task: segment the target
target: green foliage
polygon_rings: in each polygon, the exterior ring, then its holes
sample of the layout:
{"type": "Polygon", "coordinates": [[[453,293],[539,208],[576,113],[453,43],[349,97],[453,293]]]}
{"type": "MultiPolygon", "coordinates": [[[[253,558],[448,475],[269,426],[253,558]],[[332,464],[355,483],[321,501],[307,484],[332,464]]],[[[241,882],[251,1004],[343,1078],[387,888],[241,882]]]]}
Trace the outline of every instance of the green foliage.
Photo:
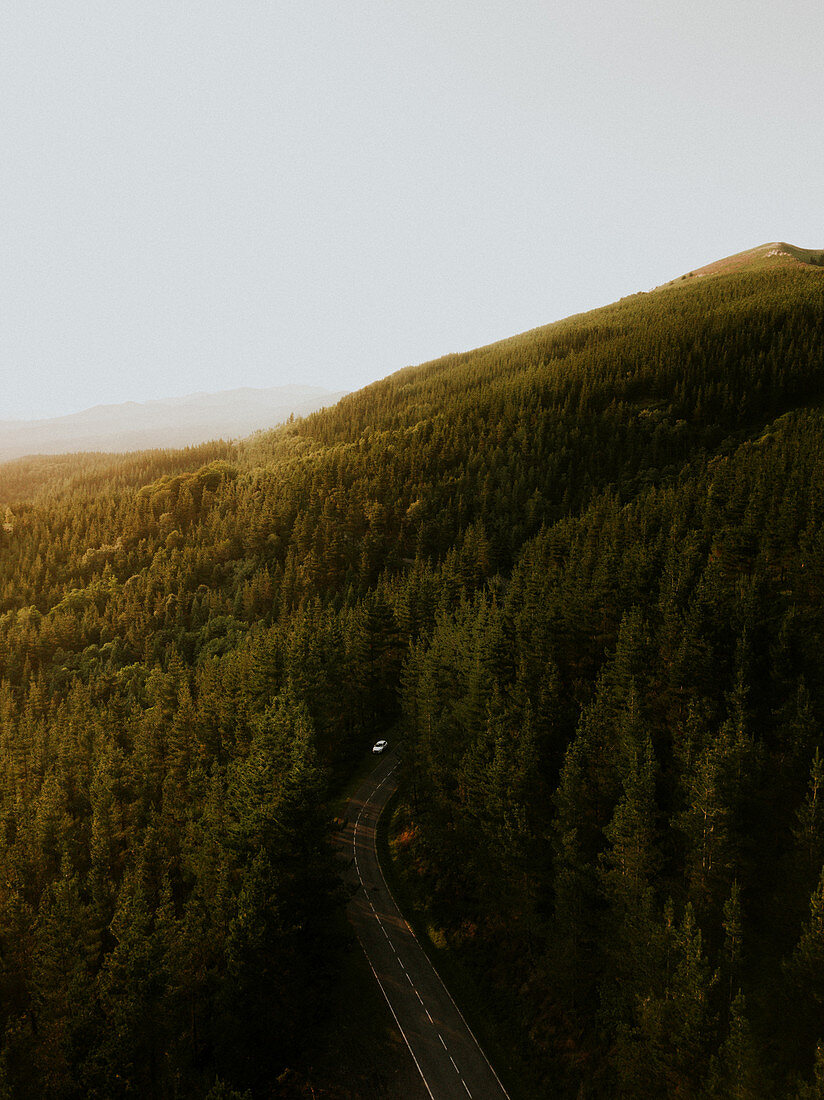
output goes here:
{"type": "Polygon", "coordinates": [[[532,1058],[570,1095],[790,1095],[810,1073],[824,1018],[817,974],[817,882],[822,860],[820,724],[824,715],[824,448],[821,270],[807,253],[803,262],[703,276],[481,349],[402,371],[322,412],[236,446],[214,444],[179,452],[27,459],[0,467],[0,1086],[8,1095],[264,1095],[318,1029],[340,957],[340,907],[322,809],[328,774],[340,779],[381,731],[402,717],[409,734],[405,768],[414,808],[415,859],[428,878],[439,928],[472,953],[498,1002],[518,1020],[532,1058]],[[787,1041],[768,1045],[778,1001],[787,1041]]]}

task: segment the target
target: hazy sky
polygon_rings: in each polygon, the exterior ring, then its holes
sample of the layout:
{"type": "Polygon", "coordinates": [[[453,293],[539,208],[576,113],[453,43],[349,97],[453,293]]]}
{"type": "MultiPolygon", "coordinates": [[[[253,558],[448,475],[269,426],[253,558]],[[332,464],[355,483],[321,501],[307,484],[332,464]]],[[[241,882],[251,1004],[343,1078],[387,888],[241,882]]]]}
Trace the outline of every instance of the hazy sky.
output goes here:
{"type": "Polygon", "coordinates": [[[815,0],[311,0],[3,0],[0,11],[0,419],[60,414],[98,403],[297,381],[351,389],[408,364],[487,342],[654,285],[724,255],[774,239],[823,248],[824,98],[821,94],[824,6],[815,0]]]}

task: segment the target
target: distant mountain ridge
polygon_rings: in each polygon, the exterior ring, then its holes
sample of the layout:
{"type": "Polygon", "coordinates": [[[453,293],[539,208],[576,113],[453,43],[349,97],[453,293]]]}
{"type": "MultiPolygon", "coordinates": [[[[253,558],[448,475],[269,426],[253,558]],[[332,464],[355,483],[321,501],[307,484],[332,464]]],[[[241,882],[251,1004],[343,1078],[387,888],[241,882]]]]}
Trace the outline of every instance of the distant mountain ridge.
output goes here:
{"type": "Polygon", "coordinates": [[[32,421],[0,420],[0,461],[36,454],[55,454],[84,451],[123,452],[142,449],[173,448],[195,445],[213,439],[242,437],[285,421],[290,415],[303,416],[337,402],[345,391],[333,392],[317,386],[288,385],[268,388],[245,387],[216,393],[199,392],[177,398],[96,406],[70,415],[32,421]]]}

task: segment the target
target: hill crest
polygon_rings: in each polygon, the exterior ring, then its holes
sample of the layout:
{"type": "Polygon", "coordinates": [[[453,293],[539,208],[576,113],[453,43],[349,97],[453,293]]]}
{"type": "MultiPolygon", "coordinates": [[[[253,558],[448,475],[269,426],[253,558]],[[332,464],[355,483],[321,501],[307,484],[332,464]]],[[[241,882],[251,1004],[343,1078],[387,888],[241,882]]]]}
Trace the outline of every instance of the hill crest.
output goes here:
{"type": "Polygon", "coordinates": [[[661,289],[675,285],[691,279],[715,275],[728,274],[750,270],[755,271],[799,265],[820,267],[824,266],[824,251],[799,248],[786,242],[777,241],[767,243],[720,259],[686,273],[656,288],[661,289]]]}

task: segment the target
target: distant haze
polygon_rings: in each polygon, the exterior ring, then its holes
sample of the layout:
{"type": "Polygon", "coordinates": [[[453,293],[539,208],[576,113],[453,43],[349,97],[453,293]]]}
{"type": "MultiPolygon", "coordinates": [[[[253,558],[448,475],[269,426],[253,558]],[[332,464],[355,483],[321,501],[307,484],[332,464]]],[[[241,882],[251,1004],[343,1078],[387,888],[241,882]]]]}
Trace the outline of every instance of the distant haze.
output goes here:
{"type": "Polygon", "coordinates": [[[765,240],[822,241],[824,97],[819,93],[824,6],[816,0],[448,0],[197,0],[88,0],[59,3],[6,0],[0,6],[0,418],[57,416],[94,405],[236,387],[300,383],[351,390],[409,364],[468,349],[653,286],[765,240]]]}
{"type": "Polygon", "coordinates": [[[333,405],[342,395],[316,387],[296,385],[264,389],[242,388],[213,394],[199,393],[181,398],[95,407],[72,415],[35,421],[0,421],[0,461],[33,454],[53,454],[84,451],[122,452],[141,449],[182,447],[220,438],[227,439],[246,436],[258,430],[272,427],[288,419],[290,415],[303,416],[324,406],[333,405]]]}

